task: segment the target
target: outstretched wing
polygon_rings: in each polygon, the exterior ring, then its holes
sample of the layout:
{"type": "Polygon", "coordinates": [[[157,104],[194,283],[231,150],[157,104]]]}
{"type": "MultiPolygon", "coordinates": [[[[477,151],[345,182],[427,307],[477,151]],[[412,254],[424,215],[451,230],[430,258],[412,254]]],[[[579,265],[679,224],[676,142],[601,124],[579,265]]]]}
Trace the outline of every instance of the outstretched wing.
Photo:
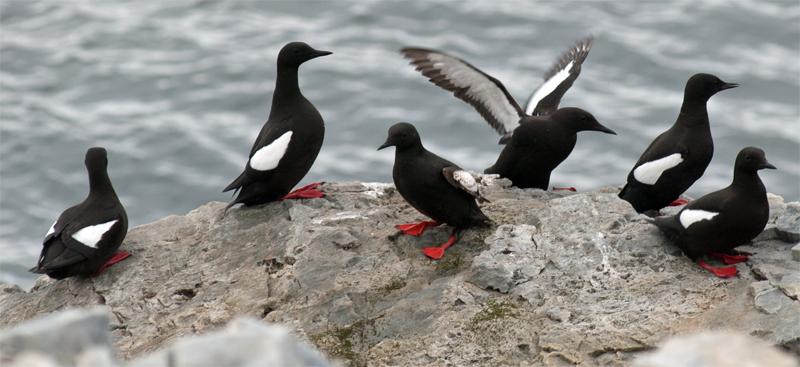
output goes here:
{"type": "Polygon", "coordinates": [[[589,52],[593,44],[593,35],[587,37],[578,41],[571,47],[567,51],[563,53],[559,59],[548,71],[544,77],[544,83],[532,94],[526,106],[525,113],[534,116],[538,116],[549,115],[557,109],[563,96],[580,74],[582,64],[589,52]]]}
{"type": "Polygon", "coordinates": [[[479,186],[470,173],[457,167],[449,166],[442,169],[442,171],[444,176],[451,185],[457,188],[465,191],[477,199],[479,203],[490,202],[482,196],[479,191],[479,186]]]}
{"type": "Polygon", "coordinates": [[[438,51],[429,49],[406,47],[399,51],[405,58],[410,59],[410,63],[433,83],[446,90],[453,92],[454,96],[466,102],[475,108],[486,121],[501,135],[506,135],[510,133],[519,125],[519,121],[525,114],[511,96],[501,82],[471,65],[465,61],[438,51]]]}

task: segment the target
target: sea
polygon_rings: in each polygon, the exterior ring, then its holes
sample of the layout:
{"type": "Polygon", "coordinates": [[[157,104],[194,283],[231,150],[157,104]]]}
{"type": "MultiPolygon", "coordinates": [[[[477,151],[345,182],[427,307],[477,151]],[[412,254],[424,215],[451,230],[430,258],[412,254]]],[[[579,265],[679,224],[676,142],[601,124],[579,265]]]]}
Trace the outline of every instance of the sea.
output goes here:
{"type": "Polygon", "coordinates": [[[560,54],[577,40],[592,34],[596,40],[577,80],[560,105],[584,108],[618,135],[582,131],[572,155],[553,172],[550,184],[585,191],[624,184],[628,173],[649,142],[673,124],[679,112],[686,80],[695,73],[709,73],[742,86],[718,93],[707,103],[716,153],[703,177],[686,192],[696,198],[729,185],[737,152],[746,146],[758,146],[778,169],[759,172],[768,190],[788,201],[800,201],[800,3],[793,1],[730,0],[720,1],[286,1],[0,1],[0,6],[0,281],[30,288],[38,277],[26,271],[36,263],[44,235],[62,211],[82,201],[89,191],[84,156],[87,149],[99,145],[108,149],[108,173],[128,214],[131,227],[186,213],[211,201],[229,202],[232,196],[220,191],[243,170],[251,145],[269,114],[279,49],[288,42],[299,41],[334,54],[312,60],[300,66],[299,79],[302,92],[319,109],[327,127],[321,154],[301,185],[319,181],[392,182],[393,149],[378,151],[391,125],[403,121],[415,124],[427,149],[477,173],[494,163],[501,149],[498,136],[473,108],[427,81],[397,53],[404,46],[431,47],[461,58],[501,81],[522,106],[560,54]]]}

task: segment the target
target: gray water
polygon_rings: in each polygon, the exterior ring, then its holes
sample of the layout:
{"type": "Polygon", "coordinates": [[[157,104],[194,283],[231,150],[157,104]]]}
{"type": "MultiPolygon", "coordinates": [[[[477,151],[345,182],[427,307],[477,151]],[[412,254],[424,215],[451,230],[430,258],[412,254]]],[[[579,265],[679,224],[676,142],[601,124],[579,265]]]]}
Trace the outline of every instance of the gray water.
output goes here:
{"type": "Polygon", "coordinates": [[[591,33],[596,40],[580,77],[561,103],[586,109],[619,135],[583,132],[572,155],[553,174],[550,185],[573,186],[582,191],[623,184],[629,170],[651,140],[676,120],[686,79],[696,72],[709,72],[742,87],[718,93],[708,104],[716,151],[710,167],[686,194],[697,197],[730,184],[735,154],[746,145],[761,147],[778,170],[760,173],[768,190],[794,202],[800,198],[800,12],[798,1],[564,2],[288,2],[204,2],[194,1],[82,2],[25,1],[0,1],[0,281],[30,287],[37,276],[26,272],[36,261],[45,232],[63,210],[82,201],[89,190],[83,158],[88,147],[104,146],[109,152],[109,174],[134,226],[187,212],[210,201],[229,201],[231,196],[220,191],[242,171],[250,148],[269,112],[278,50],[287,42],[298,40],[335,54],[312,60],[300,68],[301,90],[319,108],[328,128],[321,154],[303,182],[356,180],[391,182],[392,149],[376,152],[391,125],[402,120],[416,125],[427,148],[470,170],[481,172],[499,155],[498,136],[471,107],[423,79],[396,51],[406,45],[436,48],[463,58],[502,81],[521,104],[536,89],[544,72],[571,43],[591,33]]]}

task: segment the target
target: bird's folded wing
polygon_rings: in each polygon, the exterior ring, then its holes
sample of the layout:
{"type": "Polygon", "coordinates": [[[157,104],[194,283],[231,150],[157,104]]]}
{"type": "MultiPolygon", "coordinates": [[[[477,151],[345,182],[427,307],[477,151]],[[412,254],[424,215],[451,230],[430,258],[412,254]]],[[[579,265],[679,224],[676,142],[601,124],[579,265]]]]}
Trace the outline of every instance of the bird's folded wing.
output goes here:
{"type": "Polygon", "coordinates": [[[479,191],[479,186],[470,173],[459,168],[450,166],[451,167],[444,167],[442,171],[444,176],[450,184],[454,187],[465,191],[477,199],[481,202],[489,202],[488,200],[482,197],[479,191]]]}

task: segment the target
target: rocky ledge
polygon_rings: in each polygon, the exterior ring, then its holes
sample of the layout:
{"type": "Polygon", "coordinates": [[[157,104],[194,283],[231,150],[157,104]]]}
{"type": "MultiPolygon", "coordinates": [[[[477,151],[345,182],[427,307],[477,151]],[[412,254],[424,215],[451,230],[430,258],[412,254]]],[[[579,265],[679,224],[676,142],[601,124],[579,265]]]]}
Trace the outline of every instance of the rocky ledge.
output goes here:
{"type": "Polygon", "coordinates": [[[77,278],[55,281],[42,276],[28,293],[16,286],[0,285],[0,327],[6,328],[58,310],[106,305],[112,339],[121,360],[136,360],[185,336],[224,328],[234,317],[245,316],[288,327],[295,336],[320,350],[330,359],[357,366],[424,365],[629,365],[635,356],[660,345],[673,336],[712,330],[751,335],[800,356],[800,346],[800,202],[784,203],[782,198],[770,195],[771,217],[767,228],[752,244],[738,248],[754,256],[738,265],[739,275],[722,280],[695,265],[626,202],[617,198],[618,188],[608,187],[585,193],[512,188],[507,180],[477,175],[490,203],[481,208],[496,224],[463,232],[462,239],[437,262],[426,258],[419,249],[446,242],[445,228],[430,228],[419,238],[401,234],[393,225],[426,219],[403,201],[392,185],[354,182],[325,184],[325,198],[284,201],[251,208],[234,208],[226,212],[224,203],[212,202],[184,216],[173,216],[131,229],[121,248],[134,255],[95,278],[77,278]]]}

